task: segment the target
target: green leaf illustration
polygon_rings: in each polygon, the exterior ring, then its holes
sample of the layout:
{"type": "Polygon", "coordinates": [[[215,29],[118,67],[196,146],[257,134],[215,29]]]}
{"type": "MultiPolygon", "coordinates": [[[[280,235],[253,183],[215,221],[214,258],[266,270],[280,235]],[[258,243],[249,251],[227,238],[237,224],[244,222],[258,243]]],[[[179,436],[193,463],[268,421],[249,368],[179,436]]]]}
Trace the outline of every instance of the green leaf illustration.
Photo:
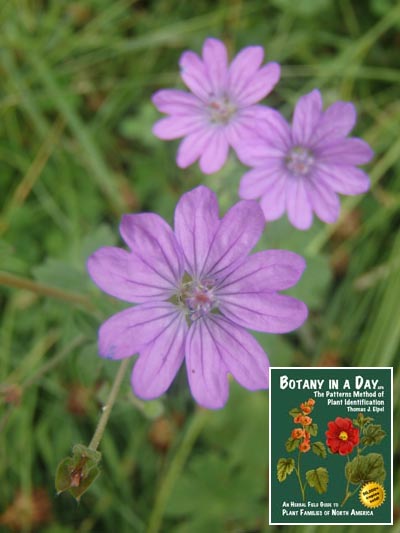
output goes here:
{"type": "Polygon", "coordinates": [[[357,484],[369,481],[373,481],[383,483],[386,475],[383,458],[381,454],[373,453],[367,454],[369,455],[355,457],[353,460],[346,464],[345,471],[346,478],[353,484],[357,484]]]}
{"type": "Polygon", "coordinates": [[[278,460],[277,467],[277,477],[279,481],[279,482],[283,482],[289,474],[290,475],[293,471],[295,466],[295,462],[294,459],[290,458],[281,458],[278,460]]]}
{"type": "Polygon", "coordinates": [[[386,436],[386,432],[382,428],[380,424],[370,424],[364,428],[363,435],[361,439],[361,443],[366,446],[370,446],[378,443],[386,436]]]}
{"type": "Polygon", "coordinates": [[[298,448],[301,441],[300,439],[294,439],[291,437],[289,437],[289,438],[286,442],[285,446],[287,451],[290,452],[291,452],[297,449],[298,448]]]}
{"type": "Polygon", "coordinates": [[[296,407],[294,408],[289,411],[289,415],[293,417],[293,418],[303,413],[302,412],[298,407],[296,407]]]}
{"type": "Polygon", "coordinates": [[[325,458],[327,455],[326,447],[325,446],[322,442],[318,441],[313,443],[311,448],[313,453],[314,453],[318,456],[325,458]]]}
{"type": "Polygon", "coordinates": [[[362,428],[366,425],[369,424],[375,420],[371,417],[365,417],[363,413],[358,413],[357,418],[358,419],[353,419],[353,424],[358,427],[362,428]]]}
{"type": "Polygon", "coordinates": [[[317,469],[306,471],[306,479],[310,487],[314,488],[319,494],[326,493],[329,479],[329,475],[327,469],[322,467],[318,467],[317,469]]]}
{"type": "Polygon", "coordinates": [[[318,425],[316,423],[312,423],[312,424],[306,427],[306,429],[310,434],[312,436],[317,436],[318,430],[318,425]]]}

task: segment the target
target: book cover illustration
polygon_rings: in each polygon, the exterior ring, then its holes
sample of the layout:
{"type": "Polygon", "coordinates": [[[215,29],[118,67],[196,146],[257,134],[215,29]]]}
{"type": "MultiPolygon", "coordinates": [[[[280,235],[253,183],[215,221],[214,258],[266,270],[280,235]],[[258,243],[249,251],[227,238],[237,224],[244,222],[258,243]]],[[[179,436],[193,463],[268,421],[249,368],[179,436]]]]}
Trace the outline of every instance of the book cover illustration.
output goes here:
{"type": "Polygon", "coordinates": [[[270,524],[392,524],[392,368],[323,368],[270,368],[270,418],[269,423],[270,457],[269,492],[270,524]]]}

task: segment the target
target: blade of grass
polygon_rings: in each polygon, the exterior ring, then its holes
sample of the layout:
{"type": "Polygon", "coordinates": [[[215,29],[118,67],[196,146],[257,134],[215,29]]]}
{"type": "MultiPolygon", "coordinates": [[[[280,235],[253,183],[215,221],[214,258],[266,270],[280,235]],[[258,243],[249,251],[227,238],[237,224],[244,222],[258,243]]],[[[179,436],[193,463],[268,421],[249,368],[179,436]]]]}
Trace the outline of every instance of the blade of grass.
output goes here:
{"type": "Polygon", "coordinates": [[[116,180],[108,168],[95,141],[89,130],[71,105],[63,90],[48,67],[45,61],[40,58],[35,52],[31,52],[29,59],[50,96],[64,118],[71,131],[81,146],[82,152],[82,159],[88,169],[89,173],[95,181],[99,188],[108,200],[115,212],[119,215],[124,210],[124,204],[116,184],[116,180]]]}
{"type": "Polygon", "coordinates": [[[94,311],[95,307],[87,296],[53,287],[35,281],[10,274],[6,272],[0,271],[0,285],[31,291],[41,296],[45,296],[59,299],[71,304],[80,305],[90,311],[94,311]]]}
{"type": "Polygon", "coordinates": [[[58,119],[46,137],[30,167],[15,190],[13,195],[4,210],[3,215],[0,219],[0,236],[4,234],[8,228],[9,224],[9,218],[12,214],[13,210],[23,205],[34,185],[40,176],[44,168],[60,138],[65,126],[64,120],[58,119]]]}

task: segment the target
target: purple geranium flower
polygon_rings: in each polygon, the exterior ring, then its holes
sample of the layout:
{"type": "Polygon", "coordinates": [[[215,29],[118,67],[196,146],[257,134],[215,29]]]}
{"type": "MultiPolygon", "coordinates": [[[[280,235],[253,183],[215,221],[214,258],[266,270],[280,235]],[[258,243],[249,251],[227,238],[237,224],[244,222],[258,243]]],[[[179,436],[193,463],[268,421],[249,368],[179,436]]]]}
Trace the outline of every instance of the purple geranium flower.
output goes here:
{"type": "Polygon", "coordinates": [[[355,166],[367,163],[373,157],[373,152],[367,143],[359,138],[345,138],[355,125],[356,113],[354,106],[346,102],[335,102],[323,112],[321,94],[317,89],[300,98],[295,108],[292,128],[277,111],[270,109],[264,111],[264,121],[258,132],[259,136],[242,144],[239,153],[239,157],[243,163],[254,168],[242,177],[238,195],[245,199],[253,199],[261,197],[261,206],[267,220],[274,220],[281,217],[286,210],[290,221],[298,229],[306,230],[311,226],[314,212],[323,222],[332,223],[337,220],[340,210],[340,203],[337,194],[354,195],[366,192],[370,185],[369,176],[355,166]]]}
{"type": "Polygon", "coordinates": [[[185,51],[180,58],[181,77],[192,93],[173,89],[160,90],[153,95],[153,102],[159,111],[171,116],[160,120],[154,125],[153,133],[160,138],[167,140],[185,137],[178,148],[177,165],[182,168],[186,168],[200,158],[200,169],[208,175],[219,170],[226,161],[230,145],[235,149],[254,127],[266,108],[260,105],[254,105],[269,94],[280,78],[280,66],[276,63],[269,63],[261,68],[264,53],[261,46],[246,47],[237,55],[229,66],[226,47],[221,41],[210,37],[204,42],[202,58],[192,51],[185,51]]]}
{"type": "Polygon", "coordinates": [[[303,302],[276,292],[292,286],[298,281],[305,267],[303,258],[292,252],[281,250],[262,251],[247,256],[261,235],[265,222],[259,204],[253,201],[240,201],[220,221],[216,195],[206,187],[201,186],[182,196],[175,211],[175,233],[159,215],[148,213],[123,216],[120,231],[131,252],[111,246],[99,249],[88,259],[88,269],[92,278],[101,289],[115,297],[138,304],[113,316],[102,325],[99,331],[99,353],[104,357],[119,359],[140,353],[132,374],[132,386],[138,396],[145,399],[157,398],[168,389],[185,358],[190,389],[197,402],[206,408],[221,408],[228,399],[228,372],[244,387],[253,390],[268,388],[268,360],[262,348],[244,328],[273,333],[284,333],[298,328],[306,319],[307,309],[303,302]]]}

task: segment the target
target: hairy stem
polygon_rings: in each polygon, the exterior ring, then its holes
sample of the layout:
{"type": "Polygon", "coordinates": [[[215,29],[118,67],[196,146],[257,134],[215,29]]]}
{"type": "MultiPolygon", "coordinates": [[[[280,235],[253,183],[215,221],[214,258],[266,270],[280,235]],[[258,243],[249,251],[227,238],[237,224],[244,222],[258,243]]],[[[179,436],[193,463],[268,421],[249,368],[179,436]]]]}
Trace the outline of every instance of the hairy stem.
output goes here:
{"type": "Polygon", "coordinates": [[[129,359],[124,359],[121,364],[117,373],[108,397],[106,402],[102,410],[102,414],[100,418],[94,434],[88,447],[90,449],[96,451],[99,445],[101,440],[109,418],[120,388],[129,363],[129,359]]]}

